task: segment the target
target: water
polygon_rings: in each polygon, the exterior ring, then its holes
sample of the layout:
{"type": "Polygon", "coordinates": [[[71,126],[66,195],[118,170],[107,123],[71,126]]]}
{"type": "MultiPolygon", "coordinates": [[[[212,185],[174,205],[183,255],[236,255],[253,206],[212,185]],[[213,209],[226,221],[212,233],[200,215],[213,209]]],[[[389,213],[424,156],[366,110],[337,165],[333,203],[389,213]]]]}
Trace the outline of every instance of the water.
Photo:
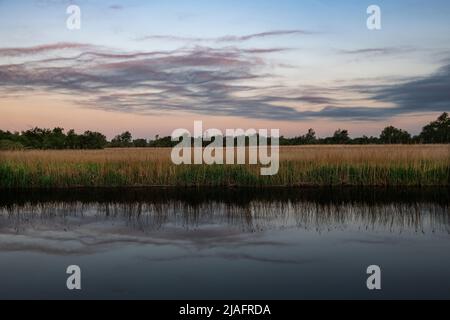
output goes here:
{"type": "Polygon", "coordinates": [[[250,189],[214,190],[167,189],[93,190],[22,192],[4,191],[0,193],[0,298],[63,299],[93,298],[186,299],[304,299],[327,298],[335,299],[426,298],[450,299],[450,191],[446,189],[419,189],[395,190],[350,188],[337,190],[329,189],[274,189],[258,191],[250,189]],[[82,269],[82,291],[73,292],[66,289],[66,267],[77,264],[82,269]],[[379,265],[382,270],[382,290],[374,292],[366,289],[367,269],[371,265],[379,265]]]}

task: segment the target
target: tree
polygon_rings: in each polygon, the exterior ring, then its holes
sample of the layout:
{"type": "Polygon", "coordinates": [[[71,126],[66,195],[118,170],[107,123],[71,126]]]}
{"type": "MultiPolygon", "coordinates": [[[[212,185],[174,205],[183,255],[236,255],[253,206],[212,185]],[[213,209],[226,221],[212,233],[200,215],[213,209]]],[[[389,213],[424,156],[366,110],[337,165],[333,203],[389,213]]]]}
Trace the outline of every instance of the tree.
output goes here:
{"type": "Polygon", "coordinates": [[[177,143],[178,142],[173,142],[171,137],[169,136],[161,138],[162,137],[157,136],[158,138],[158,139],[151,141],[149,141],[148,146],[151,147],[157,148],[170,147],[174,147],[177,143]]]}
{"type": "MultiPolygon", "coordinates": [[[[179,143],[174,142],[170,136],[166,137],[155,136],[155,140],[137,139],[133,140],[131,133],[127,131],[117,136],[109,143],[104,135],[98,132],[86,131],[81,136],[72,129],[65,134],[63,128],[48,129],[35,127],[35,128],[20,132],[13,132],[0,130],[1,149],[101,149],[107,147],[136,147],[140,148],[149,147],[173,147],[179,143]]],[[[306,134],[292,138],[288,138],[283,136],[279,138],[280,145],[293,145],[330,144],[374,144],[435,143],[450,143],[450,117],[448,113],[443,113],[438,119],[424,127],[420,135],[412,137],[407,131],[390,126],[384,129],[381,134],[380,138],[364,136],[351,139],[347,130],[338,129],[332,137],[322,138],[317,138],[314,130],[310,128],[306,134]]],[[[191,138],[191,144],[193,144],[196,138],[191,138]]],[[[225,144],[227,137],[222,137],[225,144]]],[[[248,144],[248,137],[245,142],[248,144]]],[[[204,145],[208,144],[205,140],[204,145]]]]}
{"type": "Polygon", "coordinates": [[[411,142],[411,136],[407,131],[393,127],[394,126],[389,126],[383,130],[380,136],[380,139],[381,143],[388,144],[406,144],[411,142]]]}
{"type": "Polygon", "coordinates": [[[4,131],[0,130],[0,140],[13,140],[13,135],[12,133],[8,131],[4,131]]]}
{"type": "Polygon", "coordinates": [[[100,149],[104,148],[107,144],[106,136],[100,133],[96,132],[87,131],[80,137],[81,143],[82,150],[83,149],[100,149]]]}
{"type": "Polygon", "coordinates": [[[0,139],[0,150],[20,150],[24,149],[24,146],[19,142],[14,141],[10,140],[0,139]]]}
{"type": "Polygon", "coordinates": [[[42,129],[37,127],[32,129],[22,132],[22,138],[23,144],[30,147],[34,149],[44,149],[45,139],[52,132],[48,129],[42,129]]]}
{"type": "Polygon", "coordinates": [[[338,129],[334,134],[332,138],[331,139],[331,143],[336,144],[346,144],[350,142],[351,140],[350,136],[349,138],[349,134],[348,130],[346,130],[338,129]]]}
{"type": "Polygon", "coordinates": [[[148,146],[147,141],[146,139],[135,139],[137,140],[133,140],[133,146],[137,148],[144,148],[148,146]]]}
{"type": "Polygon", "coordinates": [[[72,129],[68,131],[66,138],[66,147],[70,149],[81,149],[81,143],[79,135],[77,135],[73,129],[72,129]]]}
{"type": "Polygon", "coordinates": [[[302,137],[303,143],[306,144],[312,144],[316,143],[317,140],[316,133],[312,128],[308,130],[308,133],[303,136],[302,137]]]}
{"type": "Polygon", "coordinates": [[[352,140],[352,144],[359,145],[363,145],[376,144],[380,143],[379,139],[373,136],[369,137],[365,135],[361,136],[363,137],[356,138],[352,140]]]}
{"type": "Polygon", "coordinates": [[[20,149],[24,147],[22,143],[21,142],[21,137],[19,133],[15,132],[16,133],[12,133],[9,131],[4,131],[0,130],[0,141],[2,141],[3,149],[15,149],[20,149]],[[16,146],[12,148],[8,147],[7,146],[16,146]]]}
{"type": "Polygon", "coordinates": [[[426,143],[450,143],[450,118],[448,113],[443,113],[437,120],[424,127],[419,137],[421,142],[426,143]]]}
{"type": "Polygon", "coordinates": [[[132,145],[132,136],[130,132],[128,131],[116,136],[111,142],[111,147],[119,147],[117,148],[124,147],[131,147],[132,145]]]}
{"type": "Polygon", "coordinates": [[[45,149],[63,149],[65,148],[66,140],[66,136],[64,133],[64,129],[62,128],[55,128],[51,131],[44,131],[47,133],[44,135],[42,148],[45,149]]]}

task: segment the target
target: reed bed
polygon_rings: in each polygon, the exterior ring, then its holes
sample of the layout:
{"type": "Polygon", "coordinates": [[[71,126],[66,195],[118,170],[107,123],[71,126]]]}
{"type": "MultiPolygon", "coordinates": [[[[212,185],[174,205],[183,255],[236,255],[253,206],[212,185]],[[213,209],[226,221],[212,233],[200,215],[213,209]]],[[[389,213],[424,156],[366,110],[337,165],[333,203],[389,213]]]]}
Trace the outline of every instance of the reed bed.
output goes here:
{"type": "Polygon", "coordinates": [[[280,186],[292,187],[300,186],[450,186],[450,145],[391,145],[389,146],[322,146],[282,147],[280,151],[280,170],[276,176],[260,176],[260,166],[244,165],[187,165],[175,166],[170,159],[171,149],[124,149],[47,151],[0,151],[0,188],[60,188],[85,187],[183,186],[225,186],[261,187],[280,186]]]}

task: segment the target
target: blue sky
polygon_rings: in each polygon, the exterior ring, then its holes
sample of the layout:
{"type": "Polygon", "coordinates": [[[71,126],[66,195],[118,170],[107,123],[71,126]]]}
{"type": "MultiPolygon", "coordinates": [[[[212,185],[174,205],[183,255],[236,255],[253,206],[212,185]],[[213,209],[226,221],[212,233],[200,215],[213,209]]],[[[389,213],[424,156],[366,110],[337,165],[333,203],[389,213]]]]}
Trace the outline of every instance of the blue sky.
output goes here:
{"type": "Polygon", "coordinates": [[[3,93],[0,103],[0,126],[10,129],[23,129],[35,124],[60,125],[85,129],[96,125],[82,120],[83,116],[103,117],[102,128],[116,128],[118,122],[134,126],[140,136],[172,131],[171,125],[159,126],[161,118],[173,120],[174,126],[195,118],[225,125],[240,120],[242,125],[269,126],[285,129],[287,136],[314,123],[325,134],[341,123],[357,134],[375,134],[374,128],[389,124],[400,124],[415,132],[429,119],[450,108],[450,38],[450,3],[446,1],[405,1],[245,0],[209,1],[203,0],[137,1],[90,1],[35,0],[11,1],[0,0],[0,89],[3,93]],[[381,7],[382,14],[382,30],[372,31],[366,28],[366,8],[373,3],[381,7]],[[82,30],[67,30],[66,25],[66,7],[75,3],[81,8],[82,30]],[[59,118],[52,105],[57,99],[75,119],[59,118]],[[32,99],[39,102],[39,107],[30,106],[32,99]],[[27,112],[26,120],[21,120],[21,112],[27,112]],[[48,113],[47,122],[39,114],[48,113]],[[153,125],[145,129],[145,120],[153,125]]]}

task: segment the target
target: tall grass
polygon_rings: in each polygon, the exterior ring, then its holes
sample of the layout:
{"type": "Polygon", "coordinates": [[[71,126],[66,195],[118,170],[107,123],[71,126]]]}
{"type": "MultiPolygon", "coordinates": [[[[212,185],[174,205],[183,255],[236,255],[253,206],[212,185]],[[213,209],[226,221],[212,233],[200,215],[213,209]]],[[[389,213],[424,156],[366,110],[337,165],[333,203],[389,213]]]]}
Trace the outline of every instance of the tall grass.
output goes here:
{"type": "Polygon", "coordinates": [[[0,188],[47,188],[155,186],[250,186],[254,187],[275,186],[336,186],[340,185],[363,186],[450,186],[450,145],[420,145],[418,146],[328,146],[282,147],[280,157],[280,169],[277,176],[262,177],[258,166],[242,165],[192,165],[174,166],[170,159],[171,149],[110,149],[95,151],[0,151],[0,188]]]}

